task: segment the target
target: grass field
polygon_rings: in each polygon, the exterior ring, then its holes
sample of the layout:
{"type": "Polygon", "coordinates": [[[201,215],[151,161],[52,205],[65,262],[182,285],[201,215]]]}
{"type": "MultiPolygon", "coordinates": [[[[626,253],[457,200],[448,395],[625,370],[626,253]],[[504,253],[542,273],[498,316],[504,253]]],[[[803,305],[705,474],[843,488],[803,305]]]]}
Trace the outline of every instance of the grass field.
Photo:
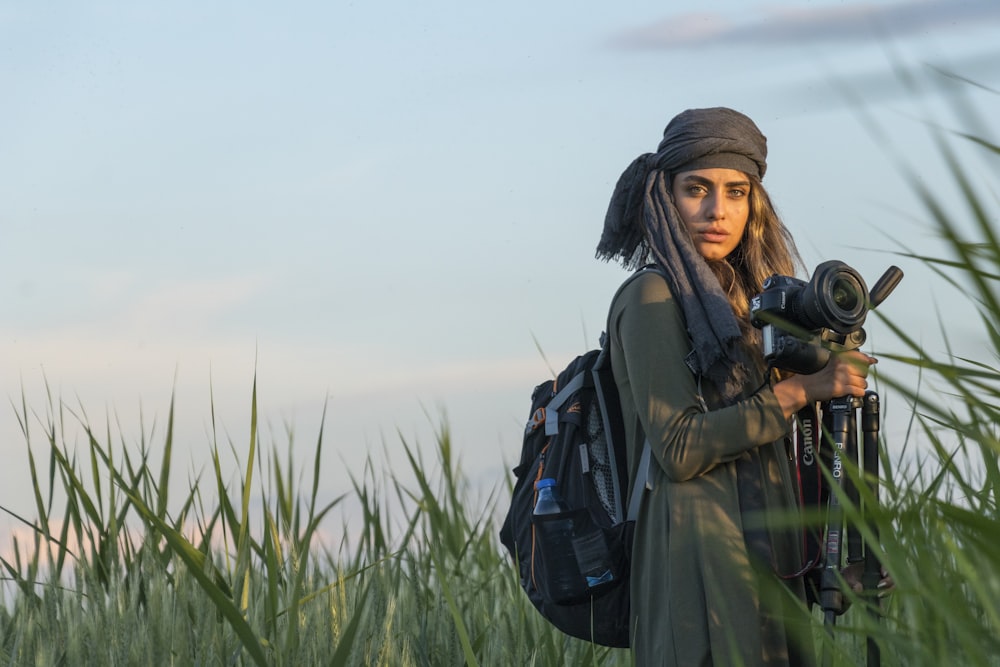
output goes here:
{"type": "MultiPolygon", "coordinates": [[[[12,594],[0,609],[0,662],[6,665],[564,665],[625,665],[629,654],[565,638],[539,618],[518,587],[515,570],[499,546],[497,517],[507,498],[507,487],[485,498],[463,478],[446,426],[432,448],[406,445],[409,466],[404,477],[380,473],[371,465],[356,473],[350,494],[365,518],[335,543],[316,539],[321,530],[328,535],[338,501],[319,502],[325,434],[319,433],[305,463],[293,459],[291,446],[264,452],[257,441],[257,407],[255,390],[246,459],[236,471],[223,469],[225,443],[211,442],[212,474],[189,481],[187,495],[168,497],[173,465],[172,408],[165,435],[157,441],[124,446],[110,433],[97,433],[55,399],[48,405],[18,407],[35,495],[35,517],[23,518],[34,530],[1,564],[12,594]],[[72,447],[62,438],[64,424],[78,419],[89,437],[84,447],[72,447]]],[[[837,664],[858,664],[867,635],[878,641],[885,665],[1000,665],[1000,522],[997,505],[1000,404],[1000,307],[1000,246],[996,234],[996,193],[983,194],[951,149],[952,142],[971,142],[989,156],[1000,154],[998,147],[981,138],[941,135],[939,148],[968,204],[966,211],[947,211],[917,176],[912,186],[949,249],[947,256],[919,258],[973,303],[981,316],[983,348],[932,359],[904,329],[896,328],[900,348],[882,356],[920,371],[919,390],[911,382],[880,375],[880,391],[912,409],[911,440],[922,445],[893,460],[883,453],[880,504],[861,493],[881,537],[878,554],[898,583],[881,620],[871,621],[859,599],[828,640],[814,615],[821,652],[831,652],[837,664]]],[[[848,505],[847,520],[858,527],[859,509],[848,505]]]]}

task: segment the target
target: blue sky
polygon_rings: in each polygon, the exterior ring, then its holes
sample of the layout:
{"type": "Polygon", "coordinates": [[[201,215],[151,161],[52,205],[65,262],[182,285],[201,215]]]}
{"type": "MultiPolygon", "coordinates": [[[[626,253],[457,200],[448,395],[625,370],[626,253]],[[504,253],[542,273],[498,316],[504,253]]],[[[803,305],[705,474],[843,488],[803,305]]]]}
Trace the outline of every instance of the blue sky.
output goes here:
{"type": "MultiPolygon", "coordinates": [[[[727,105],[750,114],[769,138],[768,187],[810,267],[827,258],[848,261],[873,282],[889,263],[900,262],[908,276],[882,310],[924,339],[938,337],[934,299],[959,323],[969,312],[919,267],[888,255],[899,241],[926,252],[936,247],[925,218],[882,143],[890,145],[930,183],[943,179],[924,121],[956,126],[940,78],[925,66],[935,64],[998,88],[1000,4],[989,0],[762,3],[738,1],[703,3],[707,10],[670,9],[665,2],[595,3],[334,2],[18,3],[0,0],[0,231],[0,299],[0,377],[5,400],[45,414],[47,389],[102,430],[109,418],[131,444],[156,421],[158,441],[172,392],[176,396],[181,463],[192,470],[205,466],[210,403],[238,450],[246,442],[251,386],[256,372],[266,442],[284,443],[291,424],[304,460],[327,406],[328,494],[346,491],[344,469],[358,472],[367,452],[384,465],[399,465],[399,436],[428,445],[444,409],[465,468],[476,481],[495,483],[516,456],[532,387],[550,372],[534,340],[557,368],[596,343],[610,297],[625,274],[592,258],[608,200],[619,174],[637,154],[654,149],[668,119],[687,107],[727,105]],[[901,65],[915,72],[926,94],[907,93],[893,72],[901,65]],[[882,128],[876,141],[843,90],[882,128]]],[[[31,515],[23,441],[12,408],[0,408],[0,437],[7,462],[0,472],[1,503],[31,515]]],[[[996,107],[997,94],[966,86],[965,93],[986,112],[996,107]]],[[[883,335],[875,322],[869,331],[876,351],[883,335]]]]}

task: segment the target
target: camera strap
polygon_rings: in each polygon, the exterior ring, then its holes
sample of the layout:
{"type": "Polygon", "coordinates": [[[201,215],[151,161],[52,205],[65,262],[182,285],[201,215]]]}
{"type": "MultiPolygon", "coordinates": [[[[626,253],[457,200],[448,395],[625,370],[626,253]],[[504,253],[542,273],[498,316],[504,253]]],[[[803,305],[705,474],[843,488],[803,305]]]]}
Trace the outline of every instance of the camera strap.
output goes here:
{"type": "Polygon", "coordinates": [[[794,473],[799,504],[803,511],[809,515],[803,530],[802,552],[806,570],[810,569],[821,562],[823,553],[822,530],[817,527],[816,517],[820,508],[825,507],[827,491],[824,484],[820,464],[821,446],[823,427],[819,408],[819,404],[815,403],[800,410],[795,417],[794,448],[794,473]]]}

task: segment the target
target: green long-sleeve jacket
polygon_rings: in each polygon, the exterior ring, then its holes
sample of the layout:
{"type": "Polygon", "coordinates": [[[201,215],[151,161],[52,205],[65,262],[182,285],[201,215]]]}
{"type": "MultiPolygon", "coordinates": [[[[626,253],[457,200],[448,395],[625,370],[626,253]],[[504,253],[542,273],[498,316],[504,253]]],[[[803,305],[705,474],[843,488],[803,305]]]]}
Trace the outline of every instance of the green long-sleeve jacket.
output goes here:
{"type": "MultiPolygon", "coordinates": [[[[636,525],[631,581],[632,617],[632,645],[637,664],[697,667],[704,665],[809,665],[813,660],[811,647],[792,640],[802,634],[802,619],[789,621],[787,591],[781,591],[773,572],[792,573],[802,567],[797,531],[770,526],[762,532],[771,552],[771,564],[762,564],[750,556],[744,531],[762,512],[749,516],[741,508],[736,460],[744,457],[759,468],[767,510],[795,508],[795,494],[790,477],[785,439],[789,428],[775,395],[764,382],[764,369],[759,367],[738,403],[723,408],[707,383],[700,383],[684,361],[691,348],[683,317],[662,275],[648,271],[630,282],[619,294],[611,308],[609,324],[613,370],[622,400],[633,480],[644,440],[649,439],[652,451],[648,491],[644,494],[636,525]]],[[[796,597],[804,598],[801,579],[787,581],[796,597]]]]}

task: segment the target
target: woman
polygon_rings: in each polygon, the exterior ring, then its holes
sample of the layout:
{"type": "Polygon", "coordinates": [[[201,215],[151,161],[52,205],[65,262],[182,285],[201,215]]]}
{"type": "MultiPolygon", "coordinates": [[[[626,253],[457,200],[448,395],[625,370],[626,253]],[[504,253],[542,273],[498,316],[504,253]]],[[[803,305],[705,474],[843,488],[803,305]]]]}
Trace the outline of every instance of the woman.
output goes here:
{"type": "MultiPolygon", "coordinates": [[[[784,440],[793,414],[811,402],[865,393],[867,371],[876,360],[857,351],[837,356],[820,372],[771,381],[760,351],[759,334],[749,323],[748,302],[771,274],[794,275],[797,256],[792,239],[775,212],[761,183],[766,167],[766,139],[749,117],[727,108],[685,110],[669,123],[656,153],[640,156],[623,174],[612,197],[597,255],[635,269],[650,262],[657,268],[629,281],[612,304],[609,327],[614,375],[622,397],[633,480],[644,441],[651,444],[649,479],[637,519],[632,568],[632,647],[639,665],[802,665],[815,660],[802,614],[789,614],[793,597],[775,583],[775,573],[793,573],[802,566],[798,542],[788,531],[766,527],[759,518],[795,505],[784,440]]],[[[806,600],[802,578],[785,581],[795,597],[806,600]]]]}

